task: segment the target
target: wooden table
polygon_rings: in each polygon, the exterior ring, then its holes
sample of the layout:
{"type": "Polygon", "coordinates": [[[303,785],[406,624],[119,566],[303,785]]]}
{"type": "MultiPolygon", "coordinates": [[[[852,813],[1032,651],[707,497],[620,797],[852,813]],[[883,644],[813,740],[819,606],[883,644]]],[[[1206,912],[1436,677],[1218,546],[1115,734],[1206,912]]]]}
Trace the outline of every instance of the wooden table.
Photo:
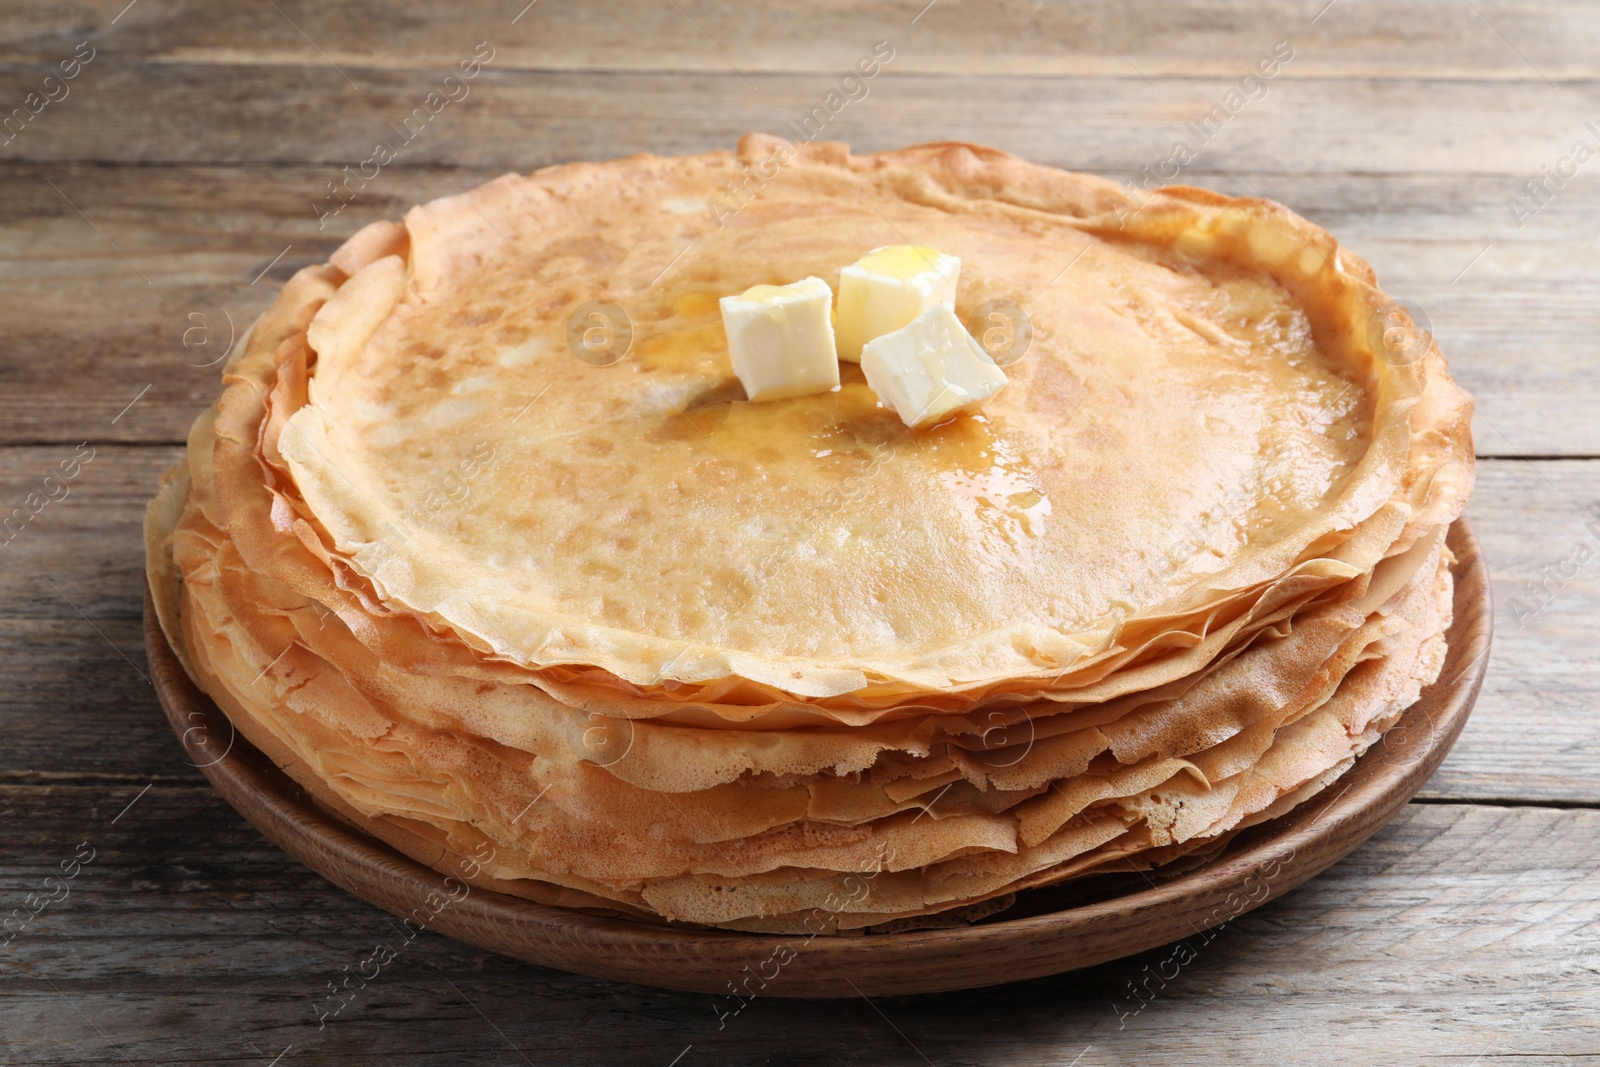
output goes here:
{"type": "Polygon", "coordinates": [[[692,0],[579,4],[564,0],[323,5],[278,0],[222,5],[72,0],[0,7],[0,113],[25,108],[0,137],[0,512],[46,499],[0,548],[0,916],[53,898],[0,949],[0,1058],[12,1063],[726,1063],[1135,1064],[1158,1063],[1600,1063],[1600,658],[1593,639],[1600,608],[1600,161],[1572,156],[1576,141],[1600,153],[1600,8],[1575,2],[1186,0],[1168,5],[830,1],[799,10],[692,0]],[[710,1000],[547,972],[425,934],[323,1029],[313,1005],[395,925],[267,846],[187,765],[155,702],[139,639],[142,504],[219,382],[190,327],[242,330],[292,271],[322,259],[359,225],[503,173],[574,159],[701,151],[802,118],[881,40],[895,56],[826,129],[863,150],[947,137],[991,143],[1038,161],[1132,179],[1188,139],[1199,149],[1180,180],[1289,203],[1370,258],[1389,291],[1422,307],[1460,379],[1478,397],[1479,490],[1469,510],[1494,571],[1498,633],[1490,677],[1467,733],[1425,793],[1379,836],[1322,878],[1234,922],[1164,985],[1146,981],[1166,952],[987,992],[839,1003],[756,1002],[721,1028],[710,1000]],[[493,51],[484,69],[332,217],[330,185],[389,141],[459,60],[493,51]],[[1243,103],[1198,144],[1198,123],[1240,85],[1243,103]],[[1283,40],[1294,53],[1271,80],[1241,82],[1283,40]],[[44,480],[78,455],[74,478],[44,480]]]}

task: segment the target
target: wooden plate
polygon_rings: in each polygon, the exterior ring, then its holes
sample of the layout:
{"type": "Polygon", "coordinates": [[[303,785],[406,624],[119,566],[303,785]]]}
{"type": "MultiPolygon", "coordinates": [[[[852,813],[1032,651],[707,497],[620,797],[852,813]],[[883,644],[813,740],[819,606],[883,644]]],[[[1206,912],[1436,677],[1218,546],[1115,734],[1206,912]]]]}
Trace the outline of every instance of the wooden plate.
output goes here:
{"type": "MultiPolygon", "coordinates": [[[[1491,636],[1491,593],[1477,541],[1463,520],[1451,529],[1448,543],[1458,559],[1448,657],[1439,680],[1341,780],[1287,816],[1244,832],[1209,862],[1178,874],[1105,876],[1020,895],[1016,905],[988,921],[965,927],[851,937],[784,937],[678,928],[564,910],[477,888],[433,916],[429,927],[461,940],[525,960],[583,974],[668,988],[728,995],[730,1012],[750,996],[836,997],[903,994],[980,987],[1071,970],[1144,951],[1221,924],[1309,880],[1368,839],[1414,795],[1439,765],[1463,727],[1484,678],[1491,636]]],[[[191,683],[166,642],[146,596],[145,639],[160,701],[192,760],[230,804],[277,846],[356,896],[402,917],[450,892],[441,875],[321,811],[297,785],[234,732],[226,717],[191,683]]]]}

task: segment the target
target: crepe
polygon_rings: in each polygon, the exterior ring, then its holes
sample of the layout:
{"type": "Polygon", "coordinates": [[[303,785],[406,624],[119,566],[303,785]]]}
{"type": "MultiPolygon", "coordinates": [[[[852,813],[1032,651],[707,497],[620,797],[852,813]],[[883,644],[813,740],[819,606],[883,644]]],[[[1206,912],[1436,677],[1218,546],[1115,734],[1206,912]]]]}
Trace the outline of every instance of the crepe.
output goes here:
{"type": "Polygon", "coordinates": [[[148,571],[159,618],[182,662],[237,726],[329,810],[444,871],[475,855],[476,883],[549,903],[758,931],[813,921],[829,932],[984,917],[1022,890],[1109,868],[1203,857],[1253,820],[1275,817],[1336,779],[1438,674],[1449,620],[1451,560],[1441,537],[1472,489],[1471,406],[1434,349],[1404,365],[1374,355],[1365,322],[1386,301],[1365,264],[1279,205],[1172,188],[1139,203],[1115,184],[952,143],[853,157],[841,145],[806,145],[735,215],[703,210],[721,187],[782,143],[751,135],[732,153],[574,165],[504,178],[359,232],[324,265],[300,271],[235,350],[218,404],[195,423],[186,462],[164,482],[147,518],[148,571]],[[982,411],[914,432],[878,403],[852,364],[837,393],[748,403],[726,358],[716,297],[837,269],[898,234],[962,257],[958,315],[1007,300],[1029,318],[1032,344],[982,411]],[[595,313],[629,337],[626,357],[601,367],[568,348],[568,325],[595,313]]]}

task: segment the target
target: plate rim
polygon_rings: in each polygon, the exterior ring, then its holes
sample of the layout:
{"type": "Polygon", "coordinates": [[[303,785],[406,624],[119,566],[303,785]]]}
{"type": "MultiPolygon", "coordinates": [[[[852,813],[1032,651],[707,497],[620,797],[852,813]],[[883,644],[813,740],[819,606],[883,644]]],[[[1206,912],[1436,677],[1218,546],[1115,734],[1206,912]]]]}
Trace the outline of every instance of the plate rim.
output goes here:
{"type": "Polygon", "coordinates": [[[740,1006],[753,996],[815,997],[924,993],[983,987],[1068,971],[1143,952],[1222,925],[1318,875],[1372,836],[1418,792],[1447,754],[1466,722],[1486,674],[1493,629],[1492,590],[1480,546],[1466,519],[1456,519],[1447,535],[1455,557],[1454,612],[1442,674],[1343,777],[1344,790],[1331,786],[1287,815],[1260,825],[1208,862],[1162,881],[1105,899],[1011,919],[1003,917],[973,925],[858,936],[811,937],[672,927],[566,909],[472,886],[459,896],[441,874],[319,808],[299,785],[238,734],[222,710],[190,680],[164,636],[145,587],[144,631],[154,687],[168,720],[193,763],[233,808],[278,847],[351,894],[403,918],[442,894],[452,903],[429,914],[426,928],[525,961],[600,978],[732,997],[740,1006]],[[1423,742],[1389,747],[1390,735],[1424,731],[1423,742]]]}

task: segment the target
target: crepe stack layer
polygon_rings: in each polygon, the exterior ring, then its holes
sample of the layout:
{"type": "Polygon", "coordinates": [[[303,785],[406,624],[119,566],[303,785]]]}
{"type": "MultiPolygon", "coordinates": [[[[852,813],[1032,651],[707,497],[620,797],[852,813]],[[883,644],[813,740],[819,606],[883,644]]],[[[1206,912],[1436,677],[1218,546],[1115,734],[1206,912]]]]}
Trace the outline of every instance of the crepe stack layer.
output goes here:
{"type": "Polygon", "coordinates": [[[965,144],[934,144],[874,155],[750,136],[734,152],[561,166],[501,179],[359,231],[323,265],[300,270],[231,356],[220,401],[201,418],[148,514],[149,576],[162,626],[184,665],[239,729],[329,810],[427,864],[482,886],[557,905],[744,930],[839,932],[975,919],[1005,907],[1023,888],[1204,857],[1242,828],[1285,813],[1334,781],[1438,675],[1453,589],[1443,534],[1472,489],[1471,405],[1432,346],[1407,361],[1376,352],[1370,323],[1386,302],[1366,264],[1282,206],[1175,187],[1150,195],[965,144]],[[978,334],[997,305],[1032,338],[982,412],[912,432],[878,402],[852,363],[836,393],[748,403],[730,368],[716,300],[756,284],[822,277],[892,242],[932,246],[963,261],[956,311],[978,334]],[[576,358],[572,334],[610,329],[614,362],[576,358]]]}

